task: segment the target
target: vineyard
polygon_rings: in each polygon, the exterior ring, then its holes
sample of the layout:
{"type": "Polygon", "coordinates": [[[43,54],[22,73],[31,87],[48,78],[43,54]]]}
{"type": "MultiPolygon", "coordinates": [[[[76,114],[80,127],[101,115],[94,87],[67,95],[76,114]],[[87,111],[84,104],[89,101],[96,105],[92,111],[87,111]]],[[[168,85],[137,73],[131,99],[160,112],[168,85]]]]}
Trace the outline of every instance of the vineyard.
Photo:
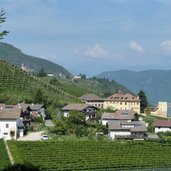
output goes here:
{"type": "Polygon", "coordinates": [[[9,165],[10,164],[7,153],[5,147],[4,143],[2,139],[0,139],[0,170],[5,167],[9,165]]]}
{"type": "Polygon", "coordinates": [[[121,142],[119,141],[115,142],[101,141],[52,141],[40,142],[23,142],[7,141],[11,152],[14,159],[15,163],[30,163],[34,165],[40,166],[46,170],[50,169],[63,170],[120,170],[129,169],[152,168],[162,168],[171,167],[171,144],[162,144],[158,143],[133,141],[132,142],[128,141],[121,142]]]}
{"type": "Polygon", "coordinates": [[[16,99],[19,101],[25,101],[23,100],[29,101],[33,101],[33,95],[35,91],[35,90],[40,89],[46,94],[51,95],[56,98],[61,100],[61,103],[65,103],[68,101],[73,101],[77,100],[76,97],[69,94],[63,90],[57,85],[52,85],[48,82],[47,81],[29,74],[21,69],[14,65],[12,65],[6,61],[2,60],[0,60],[0,90],[1,100],[8,101],[5,99],[9,99],[9,103],[16,103],[16,99]],[[14,100],[14,101],[11,100],[15,99],[14,100]]]}

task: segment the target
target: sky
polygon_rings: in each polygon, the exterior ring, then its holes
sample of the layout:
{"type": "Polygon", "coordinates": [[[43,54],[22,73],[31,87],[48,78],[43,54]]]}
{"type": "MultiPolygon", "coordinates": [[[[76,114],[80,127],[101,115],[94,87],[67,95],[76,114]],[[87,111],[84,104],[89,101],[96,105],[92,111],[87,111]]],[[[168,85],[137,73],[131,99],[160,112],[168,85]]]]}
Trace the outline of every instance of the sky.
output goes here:
{"type": "Polygon", "coordinates": [[[6,23],[1,24],[0,30],[7,30],[11,33],[2,41],[11,44],[20,49],[23,53],[34,56],[46,59],[63,66],[69,70],[73,74],[77,74],[81,73],[89,76],[93,76],[105,71],[112,71],[126,69],[137,71],[151,69],[171,69],[171,0],[0,0],[0,7],[6,11],[6,23]]]}

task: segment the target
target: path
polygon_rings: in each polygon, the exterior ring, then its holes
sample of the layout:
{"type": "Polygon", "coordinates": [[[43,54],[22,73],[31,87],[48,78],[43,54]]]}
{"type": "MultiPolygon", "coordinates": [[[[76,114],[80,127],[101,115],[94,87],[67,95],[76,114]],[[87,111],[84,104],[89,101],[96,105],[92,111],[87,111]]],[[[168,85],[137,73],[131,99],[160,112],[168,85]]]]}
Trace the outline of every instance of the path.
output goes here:
{"type": "Polygon", "coordinates": [[[4,140],[5,147],[8,155],[8,157],[12,165],[14,164],[14,161],[10,151],[6,140],[4,140]]]}
{"type": "Polygon", "coordinates": [[[45,131],[38,131],[40,132],[35,132],[27,133],[29,134],[23,137],[18,138],[17,140],[20,141],[37,141],[42,139],[42,134],[45,134],[45,131]]]}

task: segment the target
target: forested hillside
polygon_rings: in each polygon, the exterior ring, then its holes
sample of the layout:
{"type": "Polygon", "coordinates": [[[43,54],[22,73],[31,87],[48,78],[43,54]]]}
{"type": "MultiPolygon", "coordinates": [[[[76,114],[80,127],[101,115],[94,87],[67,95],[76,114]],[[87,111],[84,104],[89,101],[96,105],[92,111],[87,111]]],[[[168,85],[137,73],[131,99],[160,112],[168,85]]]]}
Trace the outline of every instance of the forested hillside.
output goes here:
{"type": "Polygon", "coordinates": [[[36,73],[40,71],[42,67],[44,69],[46,73],[52,73],[56,75],[59,75],[60,73],[66,76],[72,75],[65,69],[65,68],[59,65],[45,59],[40,58],[27,55],[23,53],[21,53],[23,52],[12,45],[5,43],[0,42],[0,58],[8,61],[13,64],[17,65],[19,68],[23,64],[27,67],[31,69],[36,73]]]}
{"type": "Polygon", "coordinates": [[[171,81],[171,70],[154,70],[140,71],[138,72],[125,70],[121,70],[119,71],[103,72],[96,77],[101,78],[106,78],[110,80],[114,80],[113,79],[129,88],[129,89],[135,93],[139,92],[140,88],[141,89],[146,92],[147,95],[150,102],[154,104],[155,103],[158,101],[166,101],[171,102],[171,93],[170,89],[171,81]]]}

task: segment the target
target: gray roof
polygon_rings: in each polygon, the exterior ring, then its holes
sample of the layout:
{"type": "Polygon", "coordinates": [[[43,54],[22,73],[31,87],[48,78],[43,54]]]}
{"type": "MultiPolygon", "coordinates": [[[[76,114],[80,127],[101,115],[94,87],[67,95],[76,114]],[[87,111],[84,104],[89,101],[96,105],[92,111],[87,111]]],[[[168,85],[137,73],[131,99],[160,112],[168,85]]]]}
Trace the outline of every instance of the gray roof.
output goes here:
{"type": "Polygon", "coordinates": [[[147,132],[147,130],[146,125],[144,121],[133,121],[129,122],[123,121],[125,122],[121,121],[108,121],[108,128],[111,130],[116,131],[120,130],[122,131],[126,130],[132,132],[147,132]]]}
{"type": "Polygon", "coordinates": [[[86,94],[80,97],[81,100],[90,101],[104,101],[104,100],[95,94],[86,94]]]}
{"type": "Polygon", "coordinates": [[[117,110],[116,112],[112,113],[104,113],[102,116],[102,120],[132,120],[136,117],[135,116],[137,113],[132,110],[117,110]]]}
{"type": "Polygon", "coordinates": [[[44,105],[42,104],[29,104],[30,109],[33,110],[38,110],[44,107],[44,105]]]}
{"type": "Polygon", "coordinates": [[[0,119],[3,120],[7,120],[5,119],[10,120],[12,120],[10,119],[14,120],[18,118],[20,118],[21,113],[21,109],[17,108],[2,108],[4,109],[0,109],[0,119]]]}
{"type": "Polygon", "coordinates": [[[93,108],[97,108],[96,107],[86,104],[69,104],[65,106],[61,109],[64,110],[73,111],[74,110],[81,111],[89,107],[93,108]]]}

